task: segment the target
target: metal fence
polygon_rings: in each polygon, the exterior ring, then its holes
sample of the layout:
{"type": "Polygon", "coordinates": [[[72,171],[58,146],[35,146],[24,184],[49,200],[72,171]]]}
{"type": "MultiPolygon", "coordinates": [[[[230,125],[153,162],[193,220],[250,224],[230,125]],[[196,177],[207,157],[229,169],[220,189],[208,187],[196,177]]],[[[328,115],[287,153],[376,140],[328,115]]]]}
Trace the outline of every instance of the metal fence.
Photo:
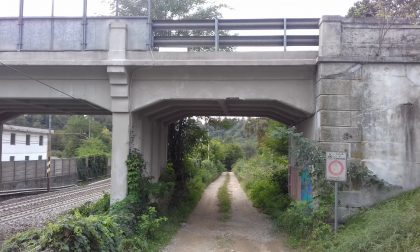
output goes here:
{"type": "Polygon", "coordinates": [[[99,50],[108,51],[108,41],[109,27],[110,23],[116,20],[128,20],[127,27],[129,34],[127,44],[127,50],[148,50],[149,46],[149,30],[146,17],[127,17],[123,18],[115,17],[91,17],[87,18],[73,17],[26,17],[24,18],[0,18],[0,51],[70,51],[99,50]]]}
{"type": "MultiPolygon", "coordinates": [[[[10,190],[45,187],[47,182],[47,160],[38,160],[36,161],[4,161],[0,167],[0,190],[10,190]]],[[[77,159],[53,159],[51,162],[51,170],[50,177],[53,186],[61,186],[77,182],[78,177],[77,170],[77,159]]]]}

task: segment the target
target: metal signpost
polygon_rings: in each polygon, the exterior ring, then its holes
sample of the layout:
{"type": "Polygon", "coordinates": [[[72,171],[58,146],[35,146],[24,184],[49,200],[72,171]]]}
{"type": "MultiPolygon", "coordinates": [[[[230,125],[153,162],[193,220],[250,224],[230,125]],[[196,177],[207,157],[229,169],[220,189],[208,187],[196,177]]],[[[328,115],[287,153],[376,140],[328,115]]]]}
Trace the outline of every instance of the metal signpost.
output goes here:
{"type": "Polygon", "coordinates": [[[337,218],[338,198],[338,182],[345,182],[347,178],[346,176],[347,172],[347,165],[346,167],[347,156],[345,152],[326,152],[326,179],[330,181],[335,181],[335,189],[334,193],[335,197],[334,212],[334,232],[337,233],[337,218]]]}

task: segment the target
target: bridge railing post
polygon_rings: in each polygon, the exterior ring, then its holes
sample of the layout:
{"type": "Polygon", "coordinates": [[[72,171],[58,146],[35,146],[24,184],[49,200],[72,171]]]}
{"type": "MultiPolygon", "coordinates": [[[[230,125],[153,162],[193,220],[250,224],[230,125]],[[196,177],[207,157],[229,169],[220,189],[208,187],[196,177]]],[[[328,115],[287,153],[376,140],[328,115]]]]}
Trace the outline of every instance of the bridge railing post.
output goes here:
{"type": "Polygon", "coordinates": [[[19,31],[17,47],[17,51],[21,51],[22,47],[23,35],[23,16],[24,4],[24,0],[20,0],[19,3],[19,16],[18,21],[19,31]]]}
{"type": "Polygon", "coordinates": [[[215,26],[214,30],[215,42],[215,51],[219,51],[219,23],[218,18],[215,18],[215,26]]]}
{"type": "Polygon", "coordinates": [[[284,33],[283,38],[283,43],[284,51],[287,51],[287,19],[285,18],[284,17],[283,26],[284,33]]]}
{"type": "Polygon", "coordinates": [[[83,9],[82,26],[82,50],[86,50],[87,44],[87,0],[83,0],[83,9]]]}

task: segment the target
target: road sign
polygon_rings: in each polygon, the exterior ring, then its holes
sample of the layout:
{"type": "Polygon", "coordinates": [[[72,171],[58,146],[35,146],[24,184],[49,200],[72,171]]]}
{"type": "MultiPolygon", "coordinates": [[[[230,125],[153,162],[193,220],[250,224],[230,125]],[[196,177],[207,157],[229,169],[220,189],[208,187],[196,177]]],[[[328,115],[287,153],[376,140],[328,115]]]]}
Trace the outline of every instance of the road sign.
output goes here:
{"type": "Polygon", "coordinates": [[[326,178],[327,180],[336,181],[346,181],[347,168],[346,165],[346,153],[344,152],[327,152],[326,155],[326,178]]]}

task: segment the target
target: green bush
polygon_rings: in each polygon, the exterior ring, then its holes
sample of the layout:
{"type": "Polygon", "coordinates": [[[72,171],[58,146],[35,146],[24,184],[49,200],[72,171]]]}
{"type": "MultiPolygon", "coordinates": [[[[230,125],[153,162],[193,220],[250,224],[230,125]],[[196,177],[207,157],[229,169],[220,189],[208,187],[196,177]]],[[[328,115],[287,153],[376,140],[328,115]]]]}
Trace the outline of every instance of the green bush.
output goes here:
{"type": "Polygon", "coordinates": [[[280,211],[284,211],[289,205],[290,201],[287,195],[281,193],[278,186],[271,180],[258,180],[250,185],[249,190],[249,195],[255,207],[263,209],[263,211],[270,214],[276,212],[280,211]]]}
{"type": "Polygon", "coordinates": [[[139,219],[139,225],[138,227],[140,236],[145,239],[154,239],[157,234],[158,236],[158,230],[162,223],[167,221],[168,219],[165,217],[158,217],[158,213],[154,207],[149,207],[146,213],[142,214],[139,219]]]}
{"type": "Polygon", "coordinates": [[[113,220],[111,216],[104,216],[100,215],[94,216],[84,217],[77,213],[74,215],[68,215],[59,219],[53,223],[48,224],[44,229],[36,231],[30,231],[21,233],[7,241],[4,245],[3,251],[88,251],[117,251],[119,242],[121,237],[121,232],[118,226],[113,220]]]}
{"type": "Polygon", "coordinates": [[[276,159],[271,159],[261,155],[259,155],[247,160],[241,160],[236,163],[233,170],[238,177],[245,189],[245,190],[253,203],[256,207],[271,215],[285,210],[290,202],[289,198],[287,194],[288,190],[288,177],[287,162],[281,161],[281,162],[276,159]]]}
{"type": "Polygon", "coordinates": [[[109,158],[105,155],[99,155],[95,156],[89,156],[82,158],[78,158],[77,161],[77,167],[78,179],[82,181],[88,181],[89,179],[101,177],[107,175],[108,159],[109,158]]]}
{"type": "Polygon", "coordinates": [[[90,202],[90,201],[85,203],[81,206],[75,209],[70,211],[70,214],[74,214],[77,212],[81,214],[83,216],[98,215],[102,214],[106,214],[109,212],[110,206],[110,195],[107,193],[97,201],[95,202],[90,202]]]}
{"type": "Polygon", "coordinates": [[[288,170],[286,166],[282,167],[284,168],[274,170],[272,175],[272,179],[273,181],[279,189],[279,192],[282,194],[288,194],[288,181],[289,177],[288,170]]]}
{"type": "Polygon", "coordinates": [[[325,206],[318,206],[317,208],[313,208],[311,203],[302,201],[297,201],[291,203],[290,207],[277,218],[276,221],[277,226],[288,233],[293,240],[298,241],[309,239],[317,239],[327,237],[331,234],[331,228],[327,223],[326,225],[327,220],[331,215],[331,211],[329,207],[325,206]]]}

